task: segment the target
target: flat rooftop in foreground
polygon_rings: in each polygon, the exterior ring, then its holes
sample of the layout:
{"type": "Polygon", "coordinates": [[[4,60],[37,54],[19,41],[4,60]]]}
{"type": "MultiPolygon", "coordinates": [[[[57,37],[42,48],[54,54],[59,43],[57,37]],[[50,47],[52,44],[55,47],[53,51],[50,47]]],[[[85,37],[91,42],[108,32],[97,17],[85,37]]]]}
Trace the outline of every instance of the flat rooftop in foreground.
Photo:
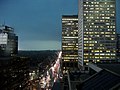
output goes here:
{"type": "Polygon", "coordinates": [[[112,64],[109,63],[107,64],[97,64],[97,66],[103,69],[107,69],[120,75],[120,63],[110,63],[112,64]]]}

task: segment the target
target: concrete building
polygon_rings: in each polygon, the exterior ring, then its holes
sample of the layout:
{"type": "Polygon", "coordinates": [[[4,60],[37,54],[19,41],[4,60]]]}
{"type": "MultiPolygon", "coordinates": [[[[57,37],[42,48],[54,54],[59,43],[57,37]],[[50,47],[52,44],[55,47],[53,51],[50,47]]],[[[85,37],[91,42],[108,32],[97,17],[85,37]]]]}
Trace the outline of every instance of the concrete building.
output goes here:
{"type": "MultiPolygon", "coordinates": [[[[79,61],[79,66],[87,66],[89,62],[98,63],[110,62],[114,62],[116,58],[116,4],[116,0],[79,0],[79,4],[78,25],[79,23],[78,30],[78,44],[79,51],[78,49],[79,61]]],[[[85,69],[84,67],[83,69],[85,69]]],[[[87,70],[87,67],[86,68],[87,70]]]]}
{"type": "Polygon", "coordinates": [[[76,15],[63,15],[62,18],[62,63],[61,61],[62,65],[62,68],[61,68],[64,74],[66,71],[67,70],[76,70],[76,69],[78,66],[78,16],[76,15]]]}
{"type": "Polygon", "coordinates": [[[4,25],[0,27],[0,48],[2,52],[0,56],[13,56],[17,54],[18,52],[18,36],[16,36],[15,32],[14,34],[14,29],[12,27],[4,26],[4,25]]]}

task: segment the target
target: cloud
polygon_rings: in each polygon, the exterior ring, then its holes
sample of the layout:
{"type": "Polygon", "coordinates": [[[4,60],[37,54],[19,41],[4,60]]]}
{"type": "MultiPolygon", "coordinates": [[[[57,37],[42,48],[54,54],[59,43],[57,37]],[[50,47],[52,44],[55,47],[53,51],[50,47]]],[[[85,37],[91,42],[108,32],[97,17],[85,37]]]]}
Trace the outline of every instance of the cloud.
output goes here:
{"type": "Polygon", "coordinates": [[[20,50],[60,50],[61,48],[61,42],[57,41],[38,41],[32,40],[34,41],[23,41],[18,44],[20,44],[19,49],[20,50]]]}

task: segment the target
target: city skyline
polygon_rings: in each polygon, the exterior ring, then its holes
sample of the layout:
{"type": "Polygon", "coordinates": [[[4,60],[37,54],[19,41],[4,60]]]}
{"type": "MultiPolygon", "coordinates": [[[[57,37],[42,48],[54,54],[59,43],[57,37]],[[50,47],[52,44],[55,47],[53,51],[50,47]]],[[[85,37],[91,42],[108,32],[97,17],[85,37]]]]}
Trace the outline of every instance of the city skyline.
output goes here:
{"type": "MultiPolygon", "coordinates": [[[[78,13],[78,0],[65,0],[67,1],[61,0],[35,0],[37,1],[29,0],[22,0],[18,1],[14,0],[11,1],[7,0],[3,0],[1,1],[0,2],[0,8],[1,12],[0,17],[0,24],[2,24],[4,23],[12,27],[14,27],[15,31],[15,32],[19,37],[19,49],[22,50],[48,50],[61,49],[61,36],[62,28],[61,21],[62,15],[74,15],[78,13]]],[[[115,0],[117,1],[117,32],[120,28],[120,26],[118,25],[120,21],[119,14],[120,16],[120,10],[118,7],[118,6],[120,2],[119,0],[115,0]]]]}

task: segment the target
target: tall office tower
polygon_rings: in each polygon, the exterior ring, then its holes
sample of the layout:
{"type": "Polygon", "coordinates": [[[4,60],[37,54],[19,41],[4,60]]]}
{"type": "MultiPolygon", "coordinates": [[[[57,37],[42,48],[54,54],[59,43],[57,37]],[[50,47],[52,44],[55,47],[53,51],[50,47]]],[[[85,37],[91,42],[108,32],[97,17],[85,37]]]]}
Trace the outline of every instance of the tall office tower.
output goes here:
{"type": "Polygon", "coordinates": [[[18,36],[16,36],[15,32],[14,34],[14,29],[11,27],[5,26],[1,26],[0,29],[0,45],[1,55],[0,56],[13,56],[17,54],[18,50],[18,36]]]}
{"type": "Polygon", "coordinates": [[[117,34],[117,51],[116,49],[117,53],[117,59],[119,63],[120,61],[120,34],[117,34]]]}
{"type": "Polygon", "coordinates": [[[64,74],[67,70],[76,70],[76,69],[78,66],[78,15],[63,15],[62,18],[62,70],[64,74]]]}
{"type": "Polygon", "coordinates": [[[79,45],[78,44],[79,50],[78,51],[79,55],[79,66],[88,65],[88,62],[95,62],[93,63],[102,62],[111,62],[115,61],[116,55],[116,3],[115,5],[116,1],[114,0],[79,0],[79,11],[78,20],[79,25],[78,27],[78,31],[79,41],[78,39],[79,45]]]}

